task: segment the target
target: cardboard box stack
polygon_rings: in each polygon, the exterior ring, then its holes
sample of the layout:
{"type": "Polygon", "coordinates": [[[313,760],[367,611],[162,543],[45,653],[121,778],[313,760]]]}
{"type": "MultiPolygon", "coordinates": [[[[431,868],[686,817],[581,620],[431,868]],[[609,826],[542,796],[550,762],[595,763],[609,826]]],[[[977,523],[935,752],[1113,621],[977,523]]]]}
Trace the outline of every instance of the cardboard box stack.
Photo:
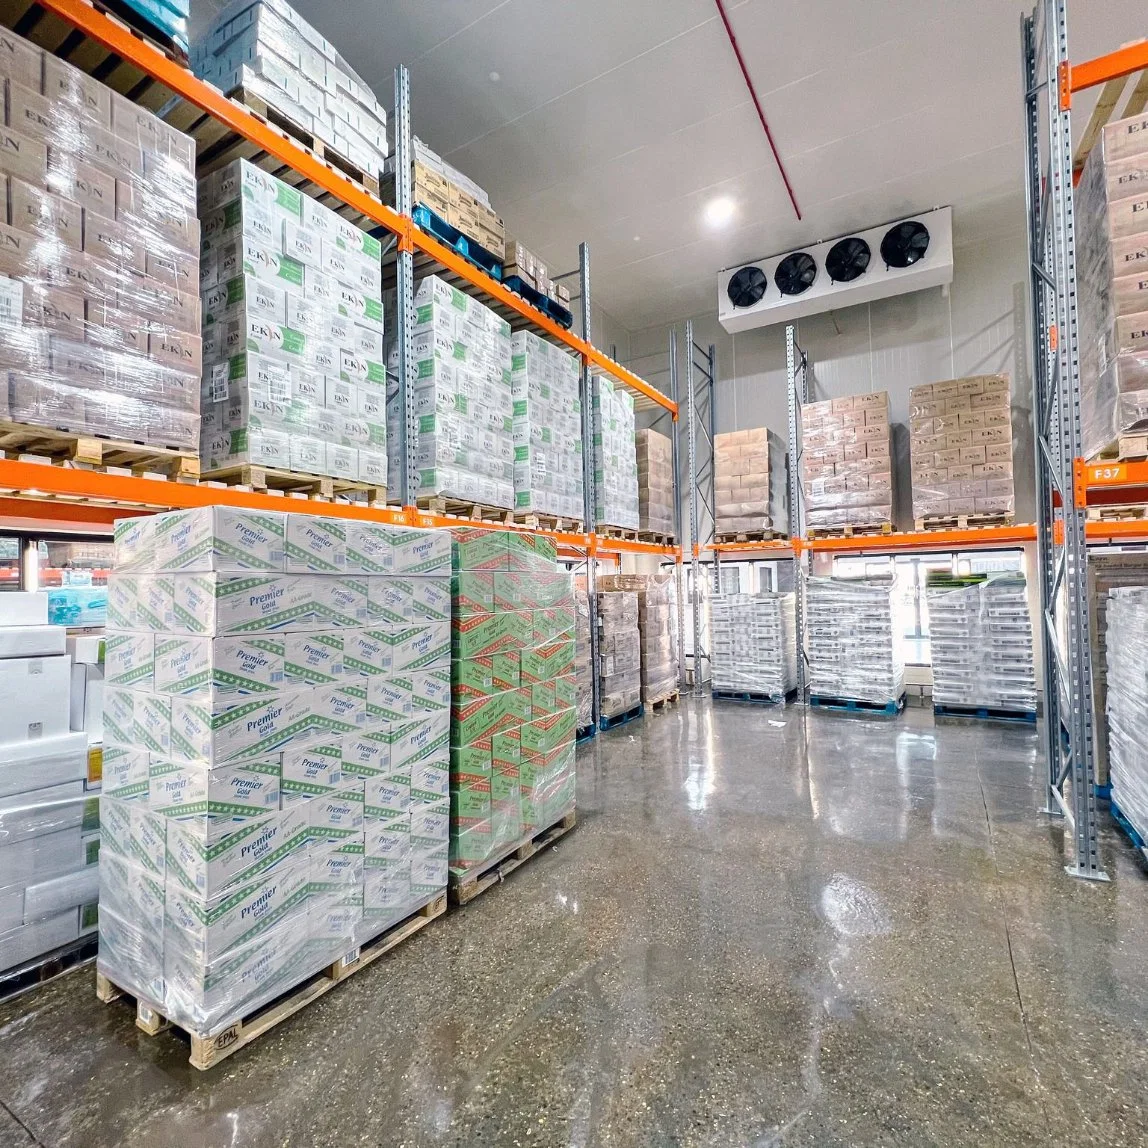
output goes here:
{"type": "MultiPolygon", "coordinates": [[[[509,325],[484,305],[433,275],[422,279],[415,294],[416,319],[414,349],[416,379],[415,404],[419,422],[417,442],[407,447],[415,451],[420,477],[417,497],[445,496],[511,509],[515,501],[515,487],[512,374],[512,343],[509,325]]],[[[391,436],[397,437],[401,412],[396,374],[388,393],[387,415],[391,436]]],[[[394,458],[391,465],[391,489],[398,491],[400,459],[394,458]]],[[[387,359],[392,374],[398,371],[398,346],[393,343],[387,359]]]]}
{"type": "Polygon", "coordinates": [[[387,157],[386,111],[369,88],[339,54],[335,47],[297,14],[284,0],[235,0],[224,7],[193,46],[191,60],[195,73],[230,95],[239,91],[264,101],[298,127],[324,143],[372,179],[378,178],[387,157]]]}
{"type": "Polygon", "coordinates": [[[677,653],[677,619],[673,596],[672,575],[606,575],[597,580],[598,593],[633,592],[637,599],[640,658],[640,701],[647,705],[663,701],[679,691],[679,671],[677,653]]]}
{"type": "MultiPolygon", "coordinates": [[[[412,201],[414,205],[423,205],[498,259],[503,255],[506,227],[494,211],[486,191],[463,173],[451,165],[415,136],[412,142],[412,201]]],[[[394,174],[396,157],[392,156],[385,163],[382,193],[385,202],[395,204],[394,174]]]]}
{"type": "Polygon", "coordinates": [[[574,597],[570,575],[556,567],[554,544],[544,537],[521,532],[461,528],[454,531],[452,567],[452,701],[450,735],[450,868],[459,874],[474,869],[559,820],[574,808],[576,705],[574,597]]]}
{"type": "Polygon", "coordinates": [[[1109,775],[1112,801],[1142,837],[1148,838],[1148,767],[1143,750],[1143,732],[1148,721],[1148,682],[1145,675],[1145,651],[1148,646],[1148,589],[1141,587],[1118,587],[1111,591],[1108,604],[1109,634],[1107,646],[1107,700],[1109,775]]]}
{"type": "Polygon", "coordinates": [[[894,634],[893,618],[896,588],[891,579],[853,580],[813,577],[806,581],[806,639],[811,696],[886,704],[897,701],[904,692],[904,664],[900,644],[894,634]]]}
{"type": "Polygon", "coordinates": [[[671,440],[659,432],[645,428],[636,432],[636,455],[638,475],[639,530],[673,537],[675,533],[673,453],[671,440]]]}
{"type": "Polygon", "coordinates": [[[588,594],[580,589],[575,591],[575,635],[576,639],[575,658],[577,729],[581,730],[594,724],[593,709],[593,672],[591,642],[591,622],[588,594]]]}
{"type": "Polygon", "coordinates": [[[597,592],[596,598],[598,625],[598,667],[600,708],[602,717],[615,717],[641,704],[641,641],[637,595],[634,591],[618,591],[597,592]]]}
{"type": "Polygon", "coordinates": [[[66,651],[66,629],[48,625],[47,595],[40,593],[0,593],[0,989],[8,975],[93,929],[98,895],[99,797],[88,789],[88,735],[70,731],[69,692],[73,664],[66,651]]]}
{"type": "Polygon", "coordinates": [[[634,406],[632,397],[621,385],[606,377],[596,379],[594,399],[595,420],[594,449],[596,520],[598,526],[606,525],[635,531],[639,528],[638,471],[636,455],[634,406]]]}
{"type": "Polygon", "coordinates": [[[1087,158],[1076,194],[1076,257],[1082,450],[1090,458],[1115,446],[1119,435],[1131,431],[1143,433],[1148,422],[1148,116],[1142,114],[1107,125],[1087,158]]]}
{"type": "Polygon", "coordinates": [[[779,594],[721,594],[711,597],[712,686],[713,690],[762,695],[781,701],[797,684],[797,655],[794,593],[779,594]]]}
{"type": "Polygon", "coordinates": [[[934,704],[962,707],[983,707],[1033,714],[1037,707],[1031,624],[1024,573],[1010,573],[956,577],[937,572],[929,574],[927,590],[934,704]]]}
{"type": "Polygon", "coordinates": [[[211,1035],[444,893],[447,879],[449,688],[449,534],[299,514],[212,507],[117,522],[106,666],[99,967],[105,975],[190,1031],[211,1035]]]}
{"type": "Polygon", "coordinates": [[[547,266],[522,243],[511,237],[507,237],[504,244],[503,277],[504,282],[515,278],[568,309],[571,302],[568,288],[550,278],[547,266]]]}
{"type": "Polygon", "coordinates": [[[512,370],[515,509],[524,513],[538,513],[584,521],[582,433],[582,410],[580,398],[581,368],[576,357],[524,330],[512,336],[512,370]]]}
{"type": "Polygon", "coordinates": [[[204,339],[202,458],[205,471],[252,464],[385,486],[387,481],[385,398],[380,243],[324,206],[244,160],[238,160],[199,181],[203,231],[202,272],[204,339]]]}
{"type": "Polygon", "coordinates": [[[808,404],[802,410],[803,476],[807,524],[812,527],[882,524],[893,521],[891,447],[888,394],[883,391],[842,397],[808,404]]]}
{"type": "Polygon", "coordinates": [[[1015,499],[1012,463],[1011,401],[1008,375],[996,375],[965,378],[915,387],[910,390],[910,436],[913,512],[915,520],[969,514],[1013,514],[1015,499]]]}
{"type": "Polygon", "coordinates": [[[717,434],[714,439],[715,491],[715,530],[718,536],[744,534],[753,535],[768,532],[787,533],[785,449],[781,439],[766,427],[717,434]]]}
{"type": "Polygon", "coordinates": [[[0,419],[193,451],[198,447],[201,358],[198,282],[199,227],[196,214],[193,141],[82,72],[9,32],[0,45],[0,74],[6,83],[5,127],[0,136],[0,316],[0,419]]]}

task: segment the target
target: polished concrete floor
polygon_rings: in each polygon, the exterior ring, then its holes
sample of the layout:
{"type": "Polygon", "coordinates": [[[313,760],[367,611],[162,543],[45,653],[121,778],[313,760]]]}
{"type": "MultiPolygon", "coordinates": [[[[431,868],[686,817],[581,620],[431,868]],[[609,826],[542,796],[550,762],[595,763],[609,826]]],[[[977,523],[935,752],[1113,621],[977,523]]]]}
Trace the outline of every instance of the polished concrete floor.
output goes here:
{"type": "Polygon", "coordinates": [[[208,1075],[191,1070],[179,1039],[139,1034],[127,1007],[98,1005],[88,969],[0,1006],[0,1146],[421,1146],[1136,1145],[1148,1142],[1148,879],[1128,845],[1107,831],[1103,847],[1111,884],[1077,883],[1062,872],[1059,833],[1037,813],[1040,769],[1036,734],[1024,729],[960,724],[934,728],[931,714],[911,710],[893,722],[691,702],[602,736],[579,756],[579,828],[463,911],[455,912],[208,1075]]]}

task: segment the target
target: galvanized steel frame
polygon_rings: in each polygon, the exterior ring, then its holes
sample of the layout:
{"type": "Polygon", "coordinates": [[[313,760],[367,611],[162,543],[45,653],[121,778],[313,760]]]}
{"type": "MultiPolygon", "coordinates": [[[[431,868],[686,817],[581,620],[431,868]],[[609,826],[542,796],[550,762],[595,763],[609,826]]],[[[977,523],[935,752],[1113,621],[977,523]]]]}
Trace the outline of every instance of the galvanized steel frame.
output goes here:
{"type": "MultiPolygon", "coordinates": [[[[716,500],[714,442],[717,420],[716,393],[716,348],[712,343],[705,350],[694,341],[693,322],[689,319],[685,325],[686,383],[688,477],[690,496],[690,595],[693,635],[693,697],[704,697],[702,665],[709,657],[703,645],[703,617],[704,597],[701,592],[701,572],[700,551],[714,544],[716,523],[715,506],[716,500]],[[703,458],[699,460],[698,430],[704,438],[703,458]],[[698,363],[694,356],[699,356],[704,362],[698,363]]],[[[713,571],[715,590],[720,590],[720,559],[714,550],[713,571]]]]}
{"type": "MultiPolygon", "coordinates": [[[[805,508],[802,478],[802,410],[808,399],[808,359],[797,343],[795,324],[787,324],[786,330],[788,439],[787,466],[788,525],[790,538],[805,538],[805,508]]],[[[795,623],[797,650],[797,701],[806,702],[807,674],[805,643],[805,628],[804,583],[809,561],[808,548],[802,547],[794,551],[795,571],[794,587],[795,601],[795,623]]]]}

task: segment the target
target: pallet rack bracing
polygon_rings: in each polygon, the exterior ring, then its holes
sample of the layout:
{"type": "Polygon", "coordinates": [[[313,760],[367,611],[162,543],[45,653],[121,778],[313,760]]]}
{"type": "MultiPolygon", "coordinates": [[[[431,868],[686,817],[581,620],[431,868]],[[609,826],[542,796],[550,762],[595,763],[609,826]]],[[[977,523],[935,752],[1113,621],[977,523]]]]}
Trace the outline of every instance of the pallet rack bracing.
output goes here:
{"type": "MultiPolygon", "coordinates": [[[[805,539],[805,506],[802,476],[802,411],[808,400],[808,384],[809,368],[807,356],[796,342],[796,326],[790,323],[786,328],[788,463],[787,468],[787,490],[790,536],[796,539],[805,539]]],[[[808,549],[800,545],[794,552],[795,627],[797,650],[797,701],[806,703],[808,678],[805,634],[805,578],[809,571],[808,549]]]]}

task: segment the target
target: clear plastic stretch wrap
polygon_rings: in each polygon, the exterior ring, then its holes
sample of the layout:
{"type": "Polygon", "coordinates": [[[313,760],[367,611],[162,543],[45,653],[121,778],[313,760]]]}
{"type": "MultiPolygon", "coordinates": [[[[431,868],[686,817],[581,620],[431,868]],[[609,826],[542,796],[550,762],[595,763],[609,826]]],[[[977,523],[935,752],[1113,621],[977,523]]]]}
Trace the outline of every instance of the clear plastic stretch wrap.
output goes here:
{"type": "Polygon", "coordinates": [[[1012,454],[1011,405],[1008,375],[996,375],[965,378],[915,387],[910,390],[910,440],[914,519],[936,516],[1013,513],[1015,501],[1012,454]]]}
{"type": "Polygon", "coordinates": [[[638,474],[639,530],[675,537],[675,523],[673,457],[671,440],[665,435],[647,428],[636,432],[636,454],[638,474]]]}
{"type": "Polygon", "coordinates": [[[715,491],[715,531],[719,535],[768,532],[788,533],[788,518],[785,504],[786,492],[786,458],[785,447],[780,437],[764,427],[717,434],[714,440],[715,491]]]}
{"type": "Polygon", "coordinates": [[[193,451],[198,447],[200,371],[199,226],[196,214],[194,142],[84,73],[10,33],[0,51],[0,74],[5,86],[5,125],[0,155],[0,419],[193,451]]]}
{"type": "Polygon", "coordinates": [[[594,401],[597,427],[594,436],[594,458],[596,510],[596,524],[635,530],[639,528],[638,466],[636,457],[634,408],[632,396],[620,385],[605,376],[596,380],[594,401]]]}
{"type": "MultiPolygon", "coordinates": [[[[514,401],[512,387],[512,341],[509,325],[484,305],[433,275],[420,281],[415,295],[416,321],[414,332],[415,405],[420,427],[414,448],[421,482],[413,494],[420,497],[443,496],[511,509],[515,502],[514,401]]],[[[397,381],[398,343],[391,346],[388,361],[393,380],[388,392],[387,414],[391,437],[397,438],[401,413],[397,381]]],[[[398,458],[391,460],[391,490],[399,490],[398,458]]]]}
{"type": "Polygon", "coordinates": [[[576,634],[575,664],[577,685],[577,728],[581,730],[593,724],[593,669],[591,657],[591,624],[588,594],[583,590],[575,590],[576,634]]]}
{"type": "Polygon", "coordinates": [[[598,644],[599,665],[598,669],[601,716],[612,717],[638,706],[642,700],[641,663],[641,636],[639,628],[638,595],[632,591],[598,591],[596,600],[599,631],[598,644]]]}
{"type": "Polygon", "coordinates": [[[1121,433],[1148,428],[1148,268],[1148,117],[1141,115],[1106,125],[1089,154],[1076,191],[1076,246],[1082,448],[1087,458],[1112,448],[1121,433]]]}
{"type": "Polygon", "coordinates": [[[904,666],[899,637],[894,630],[894,606],[898,590],[893,579],[850,580],[811,576],[806,583],[806,636],[811,694],[831,699],[854,700],[882,704],[898,701],[904,691],[904,666]]]}
{"type": "Polygon", "coordinates": [[[778,594],[719,594],[711,598],[712,687],[716,690],[766,695],[780,700],[797,685],[797,660],[795,598],[793,593],[778,594]]]}
{"type": "Polygon", "coordinates": [[[115,568],[110,580],[105,692],[99,969],[187,1029],[210,1036],[444,893],[448,866],[450,683],[450,535],[437,531],[295,514],[214,507],[117,522],[115,568]]]}
{"type": "Polygon", "coordinates": [[[677,649],[677,622],[673,575],[609,575],[597,579],[598,593],[632,592],[637,596],[638,622],[640,641],[640,682],[642,703],[648,705],[665,700],[679,691],[679,673],[677,649]]]}
{"type": "Polygon", "coordinates": [[[580,391],[581,368],[573,355],[525,330],[512,335],[512,371],[515,510],[580,520],[584,520],[582,435],[580,391]]]}
{"type": "Polygon", "coordinates": [[[1023,713],[1036,712],[1036,692],[1031,623],[1024,575],[1020,572],[959,578],[934,573],[929,576],[927,595],[933,675],[933,704],[966,707],[986,707],[1023,713]]]}
{"type": "Polygon", "coordinates": [[[264,101],[308,134],[316,136],[365,173],[377,179],[387,157],[386,112],[373,93],[332,45],[283,0],[235,0],[217,14],[202,36],[192,45],[191,64],[197,75],[229,94],[239,91],[264,101]]]}
{"type": "Polygon", "coordinates": [[[1142,837],[1148,840],[1148,761],[1144,753],[1144,731],[1148,726],[1148,680],[1145,652],[1148,647],[1148,587],[1118,587],[1110,591],[1108,603],[1107,681],[1108,757],[1112,800],[1142,837]]]}
{"type": "Polygon", "coordinates": [[[384,353],[379,241],[295,189],[242,159],[201,179],[199,193],[203,230],[201,277],[204,330],[202,461],[205,472],[250,464],[382,486],[387,484],[384,353]]]}
{"type": "Polygon", "coordinates": [[[575,675],[575,604],[571,575],[557,567],[554,543],[544,536],[515,531],[458,528],[452,532],[452,681],[450,737],[450,866],[457,874],[480,867],[563,818],[575,805],[575,740],[577,724],[577,681],[575,675]]]}
{"type": "Polygon", "coordinates": [[[808,525],[815,527],[876,524],[893,521],[892,493],[891,442],[888,395],[883,390],[806,404],[802,410],[803,483],[808,525]]]}

